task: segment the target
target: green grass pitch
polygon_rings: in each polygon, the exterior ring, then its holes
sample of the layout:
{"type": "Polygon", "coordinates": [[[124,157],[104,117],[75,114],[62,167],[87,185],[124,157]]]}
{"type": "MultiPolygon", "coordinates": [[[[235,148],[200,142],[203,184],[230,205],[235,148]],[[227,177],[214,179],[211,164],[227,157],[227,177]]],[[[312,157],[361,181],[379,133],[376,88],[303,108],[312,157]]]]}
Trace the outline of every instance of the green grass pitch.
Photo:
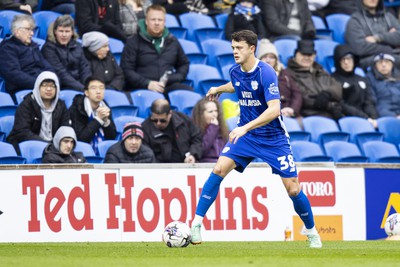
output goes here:
{"type": "Polygon", "coordinates": [[[185,248],[168,248],[163,242],[111,243],[0,243],[0,266],[27,266],[31,267],[38,266],[42,267],[49,266],[83,266],[87,267],[118,266],[203,266],[207,267],[222,266],[275,266],[279,267],[294,266],[310,267],[314,266],[351,267],[355,266],[368,267],[400,266],[400,241],[325,241],[322,249],[308,249],[306,241],[294,241],[292,242],[207,242],[196,246],[190,245],[185,248]]]}

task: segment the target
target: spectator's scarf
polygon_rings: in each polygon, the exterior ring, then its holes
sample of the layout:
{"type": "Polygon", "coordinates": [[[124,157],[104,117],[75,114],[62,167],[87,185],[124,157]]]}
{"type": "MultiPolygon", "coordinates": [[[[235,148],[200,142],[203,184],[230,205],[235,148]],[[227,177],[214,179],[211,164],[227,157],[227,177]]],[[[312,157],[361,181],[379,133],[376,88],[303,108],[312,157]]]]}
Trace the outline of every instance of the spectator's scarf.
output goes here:
{"type": "Polygon", "coordinates": [[[243,15],[245,16],[247,20],[252,20],[252,16],[256,14],[260,13],[260,8],[256,5],[250,8],[251,7],[245,7],[239,3],[235,6],[234,13],[236,15],[243,15]]]}
{"type": "MultiPolygon", "coordinates": [[[[90,144],[91,144],[96,154],[98,154],[98,144],[103,141],[105,140],[103,128],[101,126],[96,133],[94,135],[90,144]]],[[[86,97],[85,96],[84,104],[85,110],[89,117],[89,122],[95,119],[96,113],[97,112],[92,109],[89,99],[86,97]]],[[[101,102],[99,106],[105,105],[104,104],[104,102],[101,102]]]]}

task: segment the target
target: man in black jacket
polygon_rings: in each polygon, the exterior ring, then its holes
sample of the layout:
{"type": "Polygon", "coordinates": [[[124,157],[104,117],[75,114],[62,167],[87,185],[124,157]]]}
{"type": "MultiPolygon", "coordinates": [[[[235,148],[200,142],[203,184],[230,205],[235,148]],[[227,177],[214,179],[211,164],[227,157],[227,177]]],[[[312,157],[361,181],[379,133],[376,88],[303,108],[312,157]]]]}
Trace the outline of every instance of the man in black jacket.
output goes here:
{"type": "Polygon", "coordinates": [[[115,139],[117,133],[115,124],[113,122],[110,109],[104,101],[105,85],[103,80],[98,77],[89,77],[85,83],[85,95],[77,95],[74,99],[69,111],[71,117],[72,125],[77,135],[78,140],[91,144],[96,154],[98,151],[97,147],[98,143],[104,140],[111,140],[115,139]]]}
{"type": "Polygon", "coordinates": [[[200,129],[195,125],[189,117],[182,113],[173,111],[170,108],[169,102],[164,99],[158,99],[153,102],[151,106],[151,116],[145,120],[142,125],[144,133],[144,143],[148,145],[153,151],[158,162],[163,163],[193,163],[201,159],[202,153],[202,137],[200,129]]]}
{"type": "Polygon", "coordinates": [[[152,163],[156,162],[156,160],[153,151],[147,146],[141,143],[144,137],[143,130],[140,123],[136,122],[130,122],[125,125],[123,131],[122,136],[122,140],[115,144],[111,146],[108,150],[105,158],[104,163],[152,163]]]}
{"type": "Polygon", "coordinates": [[[81,152],[75,152],[74,149],[76,146],[77,140],[76,135],[72,127],[67,126],[63,126],[59,128],[54,137],[53,142],[48,145],[43,152],[42,163],[86,163],[86,160],[81,152]]]}
{"type": "Polygon", "coordinates": [[[121,66],[124,72],[126,81],[126,86],[128,90],[143,89],[148,89],[157,92],[162,93],[167,97],[168,92],[172,90],[179,89],[193,90],[193,88],[182,83],[186,78],[189,68],[189,61],[177,39],[171,35],[165,25],[165,16],[166,12],[164,7],[159,5],[151,5],[146,12],[146,19],[139,20],[138,25],[139,26],[138,33],[128,40],[124,48],[121,60],[121,66]],[[165,79],[160,79],[165,73],[165,79]]]}

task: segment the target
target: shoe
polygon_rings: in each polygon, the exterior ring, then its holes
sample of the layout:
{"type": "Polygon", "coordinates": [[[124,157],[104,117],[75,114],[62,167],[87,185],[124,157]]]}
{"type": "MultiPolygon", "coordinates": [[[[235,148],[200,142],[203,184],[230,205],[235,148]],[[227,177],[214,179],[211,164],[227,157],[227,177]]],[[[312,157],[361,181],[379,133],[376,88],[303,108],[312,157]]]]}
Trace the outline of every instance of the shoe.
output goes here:
{"type": "Polygon", "coordinates": [[[319,234],[309,234],[308,236],[307,234],[308,240],[310,243],[309,247],[312,248],[322,248],[322,244],[319,234]]]}
{"type": "Polygon", "coordinates": [[[197,225],[192,225],[191,229],[191,233],[192,237],[191,238],[191,243],[194,245],[200,244],[202,243],[201,232],[201,224],[195,224],[197,225]]]}

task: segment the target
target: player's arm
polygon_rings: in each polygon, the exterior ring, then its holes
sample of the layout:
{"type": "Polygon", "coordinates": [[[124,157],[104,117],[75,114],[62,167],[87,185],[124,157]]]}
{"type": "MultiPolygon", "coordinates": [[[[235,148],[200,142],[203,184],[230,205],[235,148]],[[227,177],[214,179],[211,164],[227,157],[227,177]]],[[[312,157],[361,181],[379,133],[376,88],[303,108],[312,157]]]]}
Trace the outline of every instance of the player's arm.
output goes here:
{"type": "Polygon", "coordinates": [[[278,99],[274,99],[267,102],[268,106],[268,107],[260,116],[244,125],[240,127],[238,127],[231,131],[229,135],[229,141],[232,143],[236,143],[236,142],[240,137],[244,135],[249,131],[267,124],[274,120],[275,119],[280,116],[280,100],[278,99]]]}
{"type": "Polygon", "coordinates": [[[211,87],[207,93],[206,95],[211,101],[217,98],[220,94],[225,92],[227,93],[231,93],[235,92],[235,90],[231,82],[229,82],[225,84],[217,87],[211,87]]]}

